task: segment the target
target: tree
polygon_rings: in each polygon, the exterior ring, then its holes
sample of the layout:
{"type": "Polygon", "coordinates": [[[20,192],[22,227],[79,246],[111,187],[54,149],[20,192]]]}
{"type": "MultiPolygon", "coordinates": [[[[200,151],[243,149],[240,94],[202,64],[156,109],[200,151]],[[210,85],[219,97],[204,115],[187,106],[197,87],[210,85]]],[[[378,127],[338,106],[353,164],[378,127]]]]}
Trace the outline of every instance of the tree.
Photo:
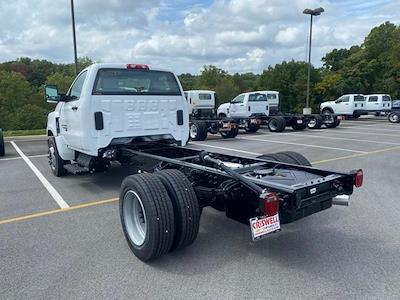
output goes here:
{"type": "Polygon", "coordinates": [[[58,89],[60,93],[66,93],[71,85],[74,79],[74,76],[70,76],[59,72],[57,72],[48,76],[46,80],[46,84],[55,85],[57,85],[58,89]]]}

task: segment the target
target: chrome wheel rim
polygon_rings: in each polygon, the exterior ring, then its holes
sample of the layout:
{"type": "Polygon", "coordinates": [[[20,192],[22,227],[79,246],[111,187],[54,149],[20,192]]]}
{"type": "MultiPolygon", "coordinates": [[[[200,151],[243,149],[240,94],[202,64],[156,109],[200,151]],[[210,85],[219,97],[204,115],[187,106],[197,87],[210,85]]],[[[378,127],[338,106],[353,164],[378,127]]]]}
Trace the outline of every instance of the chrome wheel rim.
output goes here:
{"type": "Polygon", "coordinates": [[[56,169],[56,165],[55,165],[56,163],[55,150],[54,146],[50,145],[52,146],[49,146],[48,156],[49,164],[52,170],[55,170],[56,169]]]}
{"type": "Polygon", "coordinates": [[[273,131],[277,129],[277,122],[275,120],[271,120],[269,123],[269,126],[270,130],[274,130],[273,131]]]}
{"type": "Polygon", "coordinates": [[[198,133],[197,126],[193,124],[190,129],[190,137],[193,139],[197,137],[198,133]]]}
{"type": "Polygon", "coordinates": [[[310,120],[308,124],[308,127],[313,128],[316,126],[316,120],[317,119],[314,118],[310,119],[310,120]]]}
{"type": "Polygon", "coordinates": [[[389,116],[390,120],[395,123],[399,121],[399,115],[395,114],[393,114],[389,116]]]}
{"type": "Polygon", "coordinates": [[[142,201],[139,195],[133,190],[130,190],[125,193],[123,201],[123,206],[124,210],[123,215],[127,232],[130,239],[135,245],[139,246],[143,245],[146,236],[147,228],[146,214],[144,208],[142,201]]]}

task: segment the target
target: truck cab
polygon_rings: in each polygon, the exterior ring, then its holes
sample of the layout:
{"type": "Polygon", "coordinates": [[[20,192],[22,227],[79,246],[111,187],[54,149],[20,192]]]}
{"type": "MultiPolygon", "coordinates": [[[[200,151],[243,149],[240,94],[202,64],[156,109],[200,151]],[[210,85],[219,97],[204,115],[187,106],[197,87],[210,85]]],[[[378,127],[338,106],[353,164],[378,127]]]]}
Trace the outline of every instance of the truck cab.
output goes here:
{"type": "Polygon", "coordinates": [[[392,109],[392,100],[389,94],[371,94],[371,95],[367,95],[365,96],[366,100],[366,110],[369,112],[374,112],[378,113],[382,112],[389,111],[392,109]]]}
{"type": "Polygon", "coordinates": [[[362,115],[368,114],[366,107],[366,101],[364,95],[360,94],[348,94],[340,97],[334,101],[329,101],[321,103],[321,112],[324,114],[333,114],[351,116],[358,118],[361,114],[362,115]]]}
{"type": "Polygon", "coordinates": [[[189,108],[189,114],[200,117],[213,117],[215,114],[215,107],[217,96],[215,91],[207,90],[189,90],[184,92],[186,100],[188,104],[189,108]]]}
{"type": "Polygon", "coordinates": [[[152,68],[146,65],[132,64],[106,64],[102,63],[92,65],[80,72],[72,84],[66,95],[60,95],[56,86],[45,86],[45,93],[46,100],[57,104],[55,111],[48,115],[47,133],[52,141],[52,148],[49,142],[49,155],[56,153],[63,162],[82,161],[93,162],[93,159],[101,159],[107,151],[120,145],[132,143],[142,139],[161,141],[185,145],[189,132],[189,118],[187,105],[177,76],[170,71],[152,68]]]}
{"type": "Polygon", "coordinates": [[[217,111],[218,116],[222,117],[241,118],[247,118],[253,116],[266,116],[270,115],[270,107],[276,108],[279,104],[279,93],[274,91],[254,91],[240,94],[228,103],[221,104],[217,111]]]}

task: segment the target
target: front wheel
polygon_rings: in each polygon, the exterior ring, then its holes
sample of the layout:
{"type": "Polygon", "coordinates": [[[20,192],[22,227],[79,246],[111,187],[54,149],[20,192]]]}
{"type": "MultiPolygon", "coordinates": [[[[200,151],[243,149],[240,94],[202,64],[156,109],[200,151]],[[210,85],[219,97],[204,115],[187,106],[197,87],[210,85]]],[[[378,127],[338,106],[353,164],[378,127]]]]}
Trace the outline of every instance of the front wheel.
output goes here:
{"type": "Polygon", "coordinates": [[[322,116],[318,115],[314,115],[312,116],[311,116],[309,121],[307,125],[309,129],[320,129],[324,121],[322,116]]]}
{"type": "Polygon", "coordinates": [[[286,119],[280,116],[276,116],[271,118],[268,123],[268,129],[272,132],[283,132],[285,128],[286,124],[286,119]]]}
{"type": "Polygon", "coordinates": [[[389,122],[394,123],[400,123],[400,112],[393,112],[389,114],[388,117],[389,122]]]}
{"type": "Polygon", "coordinates": [[[66,174],[66,170],[63,166],[67,163],[60,156],[56,145],[55,138],[53,137],[49,137],[48,142],[48,159],[50,167],[52,171],[55,176],[60,177],[66,174]]]}

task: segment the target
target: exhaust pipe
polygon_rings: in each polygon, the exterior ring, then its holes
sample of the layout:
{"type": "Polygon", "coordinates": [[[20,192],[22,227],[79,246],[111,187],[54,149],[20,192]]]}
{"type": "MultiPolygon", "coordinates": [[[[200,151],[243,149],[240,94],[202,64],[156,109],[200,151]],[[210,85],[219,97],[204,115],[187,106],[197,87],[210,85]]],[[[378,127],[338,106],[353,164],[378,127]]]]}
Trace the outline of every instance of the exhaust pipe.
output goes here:
{"type": "Polygon", "coordinates": [[[345,206],[349,206],[349,202],[350,196],[348,195],[338,195],[332,199],[332,204],[335,205],[345,206]]]}

